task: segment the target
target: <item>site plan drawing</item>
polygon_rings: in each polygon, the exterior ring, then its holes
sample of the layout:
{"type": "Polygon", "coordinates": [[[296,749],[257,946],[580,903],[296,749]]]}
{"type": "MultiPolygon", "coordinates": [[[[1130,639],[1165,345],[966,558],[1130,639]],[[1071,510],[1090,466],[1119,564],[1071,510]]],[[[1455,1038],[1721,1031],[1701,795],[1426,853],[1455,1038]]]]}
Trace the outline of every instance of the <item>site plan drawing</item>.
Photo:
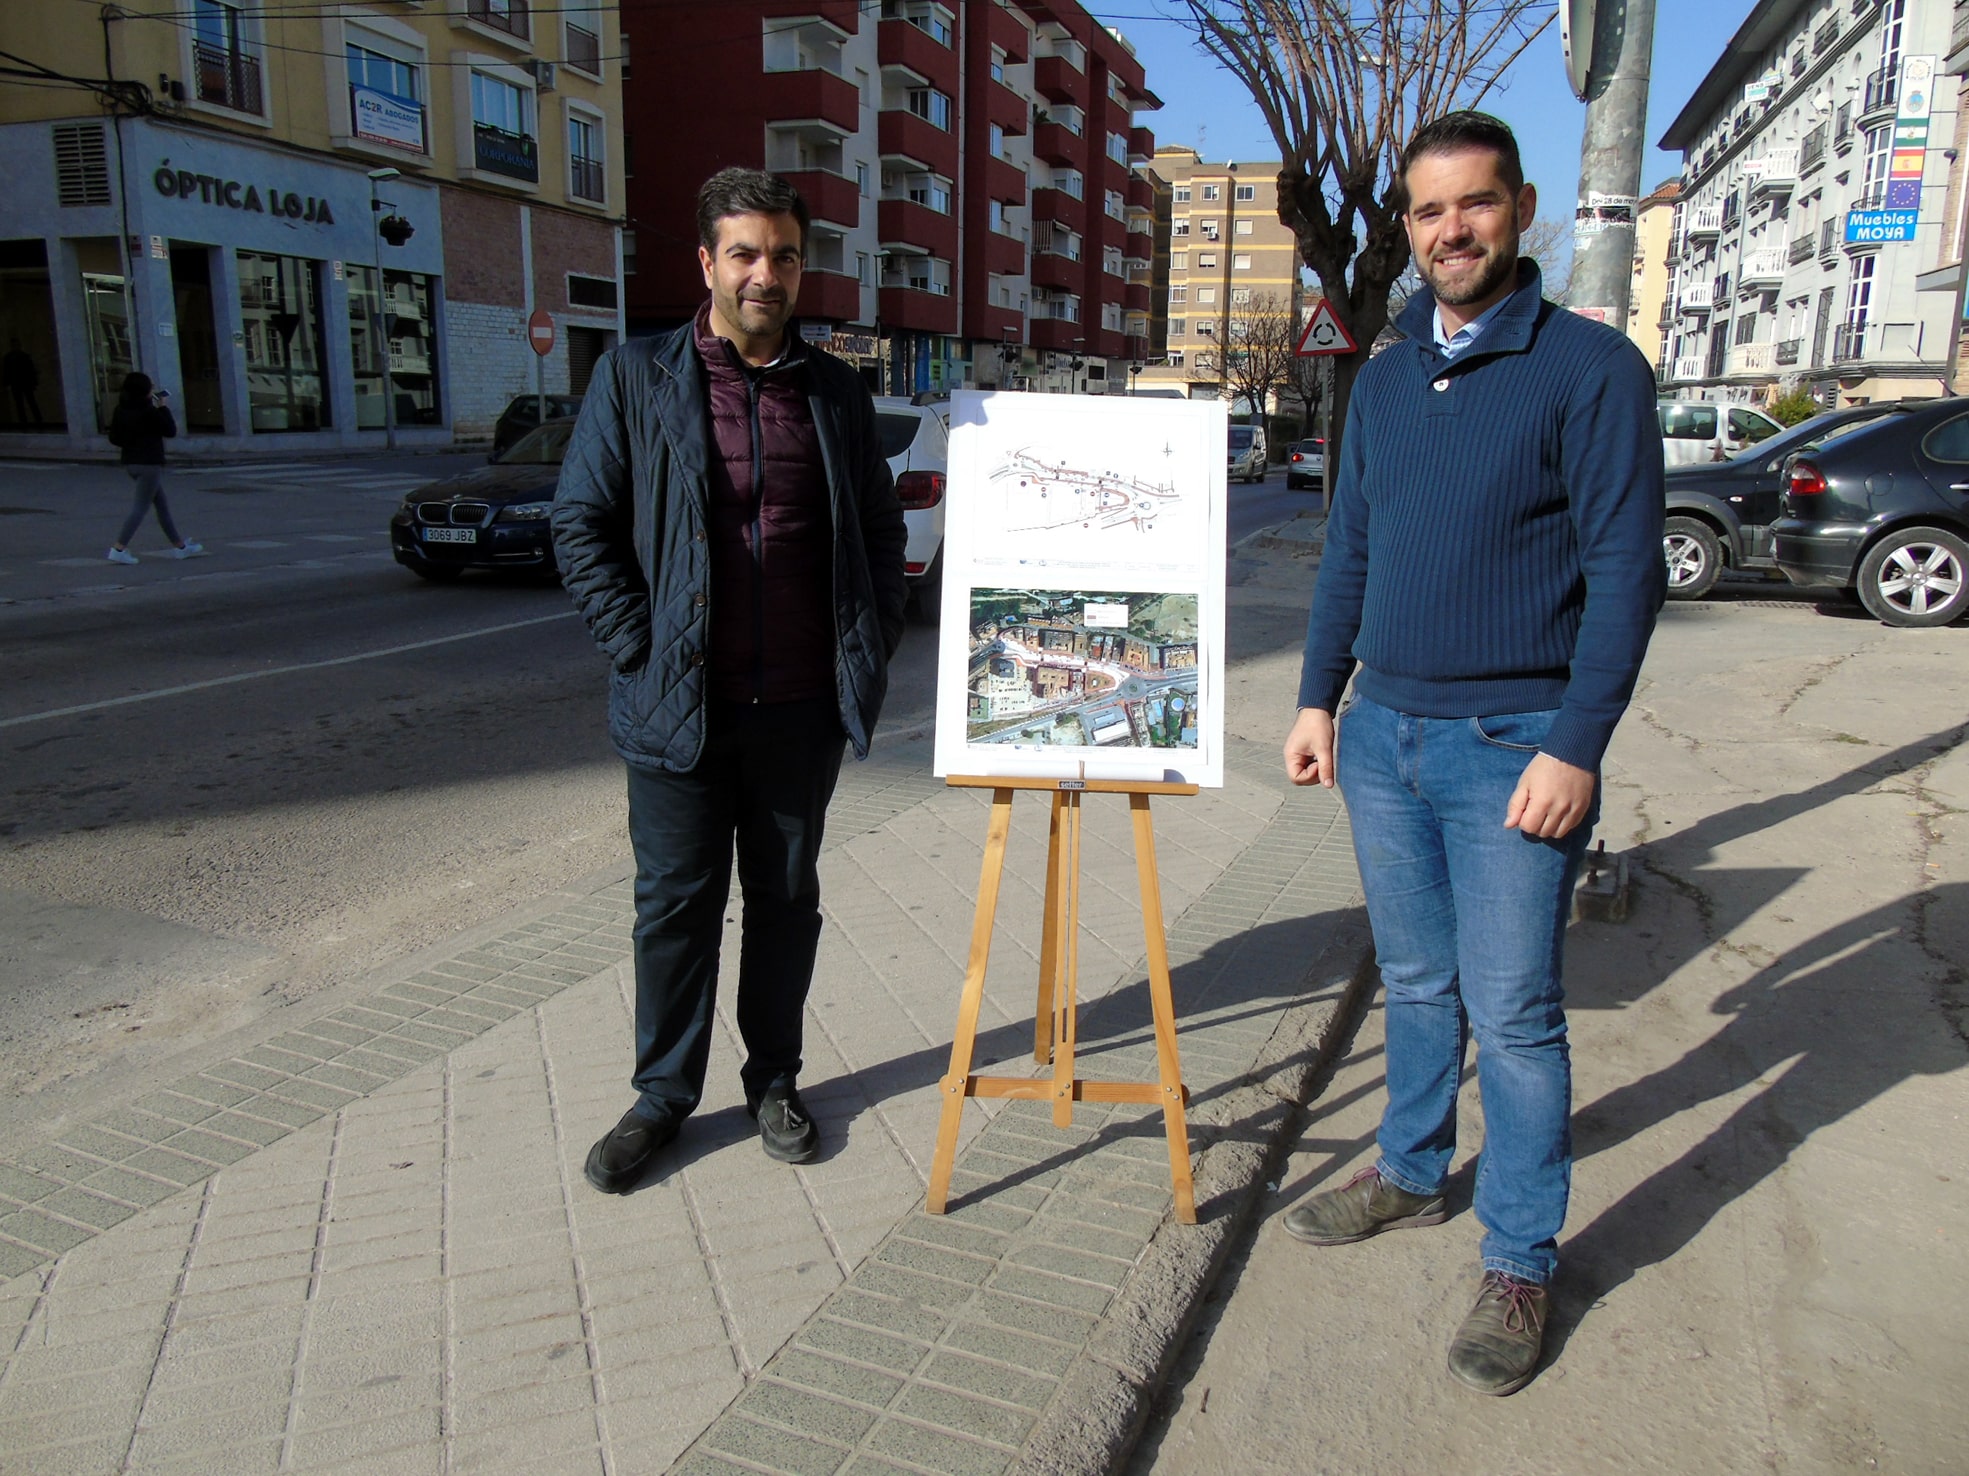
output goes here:
{"type": "Polygon", "coordinates": [[[1165,779],[1221,784],[1226,408],[1219,402],[964,391],[953,396],[950,474],[943,559],[936,765],[939,774],[1165,779]]]}

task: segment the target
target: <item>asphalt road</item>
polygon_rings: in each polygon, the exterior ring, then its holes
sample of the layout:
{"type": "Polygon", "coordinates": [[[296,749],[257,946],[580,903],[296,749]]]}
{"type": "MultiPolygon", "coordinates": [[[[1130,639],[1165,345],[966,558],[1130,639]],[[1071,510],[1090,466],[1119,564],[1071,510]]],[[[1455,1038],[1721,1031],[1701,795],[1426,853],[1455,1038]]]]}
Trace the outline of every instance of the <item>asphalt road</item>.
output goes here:
{"type": "MultiPolygon", "coordinates": [[[[122,569],[102,561],[128,492],[116,469],[0,467],[0,514],[10,534],[0,561],[0,1102],[0,1142],[44,1124],[166,1055],[431,944],[626,857],[621,770],[604,734],[605,667],[557,584],[495,576],[427,586],[390,560],[384,526],[403,490],[476,460],[449,455],[307,467],[172,471],[170,494],[180,527],[212,551],[196,561],[166,559],[154,525],[133,543],[144,562],[122,569]]],[[[927,721],[934,689],[934,628],[912,626],[894,672],[888,725],[927,721]]]]}

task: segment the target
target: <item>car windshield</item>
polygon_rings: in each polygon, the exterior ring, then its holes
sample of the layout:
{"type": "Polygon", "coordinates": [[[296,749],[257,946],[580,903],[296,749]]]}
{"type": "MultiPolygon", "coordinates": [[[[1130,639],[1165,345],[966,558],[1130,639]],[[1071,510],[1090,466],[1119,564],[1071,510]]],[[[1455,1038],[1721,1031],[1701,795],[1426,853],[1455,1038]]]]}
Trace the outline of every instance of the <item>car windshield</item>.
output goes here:
{"type": "Polygon", "coordinates": [[[1249,449],[1253,441],[1253,428],[1234,426],[1229,428],[1229,446],[1231,451],[1237,452],[1249,449]]]}
{"type": "Polygon", "coordinates": [[[550,422],[529,432],[498,456],[497,463],[501,465],[558,465],[562,463],[574,422],[570,420],[550,422]]]}
{"type": "Polygon", "coordinates": [[[1295,448],[1296,452],[1303,454],[1314,454],[1323,451],[1323,442],[1318,440],[1303,440],[1295,448]]]}
{"type": "Polygon", "coordinates": [[[1774,463],[1791,454],[1813,451],[1897,413],[1893,407],[1882,407],[1878,413],[1842,419],[1835,413],[1816,416],[1740,451],[1728,460],[1741,465],[1774,463]]]}
{"type": "Polygon", "coordinates": [[[895,411],[878,411],[876,417],[882,457],[887,460],[905,453],[915,441],[922,424],[922,418],[918,414],[895,411]]]}

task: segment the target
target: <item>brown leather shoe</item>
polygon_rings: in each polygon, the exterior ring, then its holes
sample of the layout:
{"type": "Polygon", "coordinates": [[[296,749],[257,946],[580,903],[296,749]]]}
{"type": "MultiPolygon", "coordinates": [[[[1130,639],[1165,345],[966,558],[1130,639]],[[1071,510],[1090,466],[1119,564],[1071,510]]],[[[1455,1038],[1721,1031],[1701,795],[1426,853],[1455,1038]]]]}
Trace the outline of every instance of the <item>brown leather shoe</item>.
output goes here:
{"type": "Polygon", "coordinates": [[[1441,1225],[1447,1217],[1445,1197],[1412,1194],[1384,1181],[1375,1167],[1368,1167],[1338,1188],[1315,1194],[1282,1217],[1286,1232],[1311,1245],[1328,1246],[1358,1242],[1386,1230],[1441,1225]]]}
{"type": "Polygon", "coordinates": [[[1448,1372],[1463,1385],[1486,1395],[1503,1396],[1516,1392],[1531,1380],[1537,1369],[1542,1346],[1542,1334],[1549,1310],[1547,1288],[1495,1271],[1486,1271],[1476,1304],[1460,1326],[1451,1343],[1448,1355],[1448,1372]]]}

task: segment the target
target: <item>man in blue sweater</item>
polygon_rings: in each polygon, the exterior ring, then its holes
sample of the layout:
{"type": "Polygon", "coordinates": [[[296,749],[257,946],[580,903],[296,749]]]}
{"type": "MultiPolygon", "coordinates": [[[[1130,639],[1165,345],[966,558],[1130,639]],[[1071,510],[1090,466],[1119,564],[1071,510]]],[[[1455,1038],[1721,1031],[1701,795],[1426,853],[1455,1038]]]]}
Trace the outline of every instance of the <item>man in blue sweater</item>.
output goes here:
{"type": "Polygon", "coordinates": [[[1468,1038],[1475,1032],[1485,1132],[1473,1207],[1483,1227],[1481,1294],[1449,1346],[1450,1374],[1481,1393],[1511,1394],[1537,1367],[1571,1176],[1570,1074],[1560,963],[1573,883],[1598,812],[1598,765],[1631,694],[1664,592],[1662,454],[1651,369],[1625,336],[1541,300],[1539,269],[1517,251],[1536,204],[1509,128],[1485,114],[1462,111],[1424,126],[1402,155],[1406,232],[1428,291],[1416,294],[1397,322],[1407,336],[1365,366],[1354,387],[1303,661],[1298,716],[1283,750],[1292,783],[1339,785],[1347,804],[1386,996],[1386,1101],[1374,1166],[1287,1213],[1287,1232],[1318,1246],[1446,1220],[1444,1186],[1456,1141],[1456,1096],[1468,1038]],[[1335,722],[1350,675],[1355,699],[1335,722]]]}

